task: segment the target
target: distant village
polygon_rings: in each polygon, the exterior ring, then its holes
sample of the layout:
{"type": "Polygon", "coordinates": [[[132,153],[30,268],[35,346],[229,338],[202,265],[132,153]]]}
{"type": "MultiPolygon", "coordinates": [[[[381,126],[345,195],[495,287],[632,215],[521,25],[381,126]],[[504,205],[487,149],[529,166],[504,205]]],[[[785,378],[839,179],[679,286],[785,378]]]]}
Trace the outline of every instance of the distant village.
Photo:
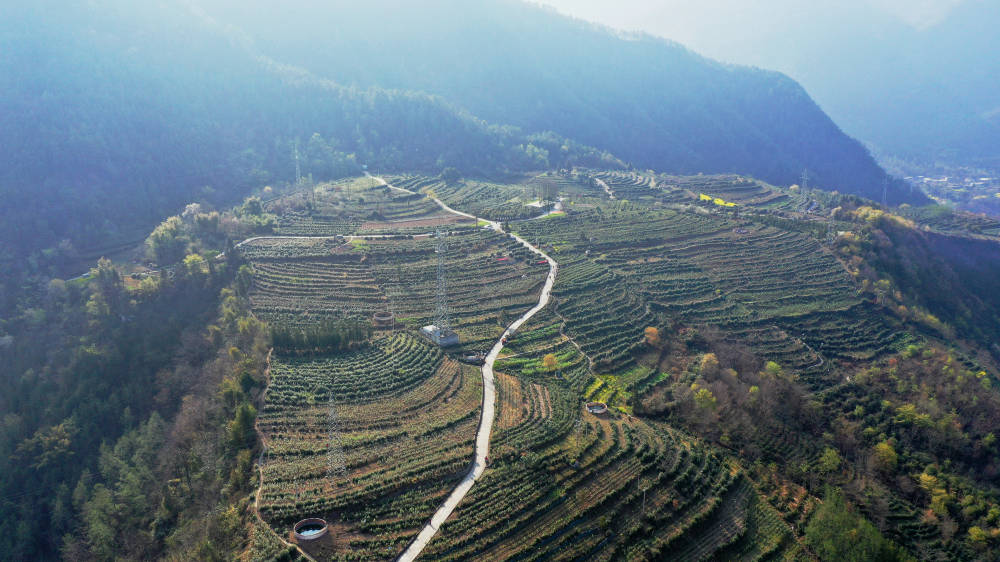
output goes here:
{"type": "Polygon", "coordinates": [[[980,174],[958,174],[954,175],[928,176],[917,175],[903,178],[910,184],[921,189],[938,203],[956,206],[975,212],[989,212],[996,213],[1000,208],[1000,174],[994,174],[990,177],[980,174]]]}

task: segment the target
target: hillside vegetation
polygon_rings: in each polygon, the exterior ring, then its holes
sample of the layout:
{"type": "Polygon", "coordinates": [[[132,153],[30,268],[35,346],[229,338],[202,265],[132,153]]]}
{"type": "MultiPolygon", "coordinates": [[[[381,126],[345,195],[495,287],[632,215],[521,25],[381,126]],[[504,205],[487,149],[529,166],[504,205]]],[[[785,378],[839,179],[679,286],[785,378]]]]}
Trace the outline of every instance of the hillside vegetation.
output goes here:
{"type": "MultiPolygon", "coordinates": [[[[765,559],[777,556],[830,559],[876,551],[889,559],[976,559],[991,546],[996,492],[991,482],[996,360],[975,342],[983,333],[936,317],[929,293],[891,291],[897,281],[886,259],[915,261],[944,274],[950,266],[884,242],[876,254],[862,242],[891,236],[944,237],[850,197],[776,188],[743,176],[676,176],[579,170],[535,176],[510,184],[404,175],[389,183],[440,197],[450,205],[497,220],[550,253],[560,263],[552,305],[519,330],[496,365],[499,394],[488,469],[425,551],[435,559],[499,558],[765,559]],[[525,205],[542,193],[561,197],[563,212],[540,218],[525,205]],[[602,401],[612,408],[609,417],[595,416],[582,407],[583,401],[602,401]],[[853,546],[832,529],[850,528],[865,538],[853,546]],[[975,408],[954,402],[968,393],[980,394],[975,408]],[[969,339],[957,350],[943,347],[958,336],[969,339]],[[855,506],[850,517],[833,507],[846,501],[855,506]],[[830,484],[842,490],[840,497],[823,491],[830,484]]],[[[337,234],[333,242],[272,239],[242,247],[255,271],[252,290],[294,297],[296,284],[275,284],[268,270],[289,272],[309,261],[322,260],[326,274],[301,278],[302,289],[340,295],[333,309],[317,298],[288,301],[287,314],[271,317],[278,326],[322,317],[349,318],[390,306],[413,328],[431,320],[433,295],[420,296],[432,278],[414,269],[412,252],[433,247],[403,221],[394,224],[410,234],[349,244],[339,237],[364,232],[359,221],[341,231],[356,202],[368,205],[385,188],[354,186],[354,196],[320,187],[320,207],[337,234]],[[394,297],[393,268],[406,270],[407,298],[394,297]]],[[[399,553],[435,503],[416,502],[389,528],[378,522],[381,510],[362,521],[354,519],[350,487],[326,488],[322,470],[332,442],[316,424],[308,472],[300,472],[298,456],[275,462],[286,503],[271,519],[280,532],[298,518],[318,513],[334,521],[339,534],[316,552],[336,558],[379,552],[388,558],[399,553]]],[[[515,318],[517,308],[496,309],[464,288],[470,275],[497,280],[488,293],[506,299],[502,271],[530,267],[531,260],[503,248],[481,262],[477,245],[496,241],[454,222],[448,270],[452,312],[467,349],[483,349],[500,331],[469,320],[515,318]]],[[[313,420],[321,420],[323,382],[332,357],[296,360],[297,385],[315,399],[313,420]]],[[[396,387],[390,369],[370,391],[345,379],[342,400],[394,404],[377,394],[396,387]]],[[[364,494],[384,494],[379,474],[399,462],[380,462],[364,494]]],[[[370,446],[344,448],[348,455],[375,454],[385,439],[369,432],[370,446]]],[[[984,297],[971,287],[949,294],[950,303],[984,297]]],[[[267,410],[287,415],[286,398],[274,397],[267,410]]],[[[287,446],[302,447],[306,436],[294,432],[287,446]]],[[[347,462],[348,474],[366,466],[362,460],[347,462]]],[[[952,244],[988,242],[949,236],[952,244]]],[[[371,360],[369,368],[385,370],[386,360],[371,360]]],[[[413,202],[419,221],[425,211],[413,202]]]]}
{"type": "Polygon", "coordinates": [[[896,185],[787,78],[760,70],[724,66],[658,40],[612,34],[519,2],[438,0],[387,9],[383,0],[360,6],[293,4],[299,27],[267,26],[254,6],[231,10],[232,22],[214,18],[229,2],[162,2],[146,8],[124,0],[70,1],[58,12],[25,4],[0,17],[0,142],[11,157],[0,173],[0,549],[1,556],[19,560],[393,560],[411,548],[434,560],[994,560],[1000,557],[1000,221],[932,206],[896,185]],[[329,533],[314,542],[295,537],[295,522],[316,516],[327,521],[329,533]],[[422,328],[447,322],[460,343],[439,348],[422,328]],[[458,28],[439,22],[442,9],[462,14],[458,28]],[[809,183],[792,185],[806,167],[809,183]]]}

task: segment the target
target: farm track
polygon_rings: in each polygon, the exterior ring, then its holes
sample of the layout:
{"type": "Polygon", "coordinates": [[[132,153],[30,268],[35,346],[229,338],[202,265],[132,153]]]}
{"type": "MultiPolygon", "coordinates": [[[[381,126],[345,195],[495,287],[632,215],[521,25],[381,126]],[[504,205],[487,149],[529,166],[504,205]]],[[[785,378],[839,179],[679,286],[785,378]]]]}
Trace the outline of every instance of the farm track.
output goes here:
{"type": "Polygon", "coordinates": [[[592,375],[595,373],[594,368],[594,361],[582,348],[574,338],[565,333],[565,328],[568,321],[562,314],[558,312],[558,304],[552,312],[560,319],[559,334],[572,344],[577,350],[588,362],[588,372],[592,375]]]}
{"type": "Polygon", "coordinates": [[[602,187],[609,197],[609,199],[614,200],[615,198],[614,193],[607,183],[601,179],[594,177],[595,181],[602,187]]]}
{"type": "MultiPolygon", "coordinates": [[[[550,299],[558,268],[557,262],[542,251],[525,240],[513,234],[505,233],[499,223],[494,221],[486,221],[493,230],[507,234],[548,262],[550,270],[543,287],[537,304],[512,323],[505,331],[489,352],[482,367],[483,379],[483,401],[480,422],[476,437],[475,458],[469,471],[409,546],[397,559],[401,562],[409,562],[417,559],[425,547],[436,534],[442,523],[449,518],[484,471],[489,450],[489,445],[495,414],[496,395],[493,366],[504,345],[504,340],[528,320],[547,305],[550,299]]],[[[446,211],[475,220],[483,220],[473,215],[453,209],[437,198],[429,197],[446,211]]],[[[415,192],[389,185],[384,179],[376,177],[384,186],[409,193],[415,192]]]]}
{"type": "MultiPolygon", "coordinates": [[[[317,562],[313,558],[296,544],[290,543],[269,525],[262,516],[260,510],[261,497],[264,487],[264,465],[268,449],[267,442],[259,427],[259,416],[254,421],[254,430],[261,440],[261,451],[257,463],[259,478],[258,487],[254,495],[253,512],[259,524],[270,530],[281,543],[287,547],[294,548],[299,555],[311,562],[317,562]]],[[[259,405],[262,409],[265,402],[267,392],[270,386],[271,368],[271,357],[274,350],[270,350],[266,356],[265,386],[259,398],[259,405]]]]}

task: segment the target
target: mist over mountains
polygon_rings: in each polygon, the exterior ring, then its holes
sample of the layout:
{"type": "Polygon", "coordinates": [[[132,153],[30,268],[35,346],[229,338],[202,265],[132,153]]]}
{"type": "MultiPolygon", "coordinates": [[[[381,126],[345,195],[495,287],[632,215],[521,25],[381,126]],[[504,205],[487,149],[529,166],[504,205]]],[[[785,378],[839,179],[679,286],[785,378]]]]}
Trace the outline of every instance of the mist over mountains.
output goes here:
{"type": "MultiPolygon", "coordinates": [[[[662,39],[620,35],[531,5],[503,0],[471,4],[450,0],[405,4],[382,0],[362,4],[301,2],[283,6],[283,18],[271,18],[264,4],[164,2],[150,6],[113,1],[68,3],[58,11],[29,5],[12,6],[0,27],[0,89],[6,105],[0,139],[11,160],[0,172],[0,190],[26,194],[17,213],[3,210],[4,256],[18,255],[18,249],[53,246],[62,239],[84,246],[109,237],[127,237],[130,226],[141,232],[163,215],[194,199],[217,203],[237,199],[250,188],[294,179],[293,146],[301,142],[306,172],[324,180],[366,163],[386,169],[417,169],[436,172],[448,165],[476,175],[577,165],[604,167],[621,165],[616,158],[639,167],[678,173],[739,172],[780,184],[793,183],[807,169],[813,185],[880,199],[885,174],[860,144],[842,133],[797,83],[778,73],[719,64],[662,39]]],[[[921,200],[893,183],[888,201],[921,200]]]]}
{"type": "Polygon", "coordinates": [[[876,148],[878,155],[906,160],[918,165],[1000,167],[1000,59],[992,54],[1000,51],[1000,4],[989,0],[858,0],[799,2],[795,0],[774,0],[764,3],[748,3],[735,0],[707,0],[696,5],[679,2],[645,2],[641,0],[625,0],[611,9],[605,3],[586,0],[543,0],[561,11],[628,30],[639,29],[676,40],[702,54],[723,61],[778,70],[800,82],[828,114],[850,135],[876,148]]]}
{"type": "Polygon", "coordinates": [[[881,150],[904,158],[932,164],[937,161],[953,164],[998,168],[1000,162],[1000,58],[988,54],[1000,52],[1000,3],[971,1],[961,3],[940,23],[924,29],[885,23],[867,39],[855,34],[844,41],[851,47],[837,52],[841,57],[834,72],[822,72],[821,68],[801,62],[802,77],[823,105],[847,131],[873,144],[881,150]]]}
{"type": "Polygon", "coordinates": [[[942,163],[997,168],[1000,162],[1000,59],[986,54],[1000,52],[1000,5],[995,2],[963,1],[940,20],[916,27],[878,14],[875,10],[855,12],[853,20],[830,25],[828,20],[812,22],[801,30],[777,35],[785,44],[746,49],[800,80],[846,131],[891,155],[927,164],[942,163]]]}
{"type": "Polygon", "coordinates": [[[26,6],[3,26],[0,89],[7,104],[0,139],[10,159],[0,172],[0,190],[25,194],[20,207],[3,210],[4,239],[11,247],[49,245],[65,237],[86,243],[119,234],[138,219],[141,230],[193,199],[219,203],[241,198],[251,188],[294,179],[294,144],[300,143],[304,172],[319,180],[356,172],[364,162],[385,168],[437,170],[450,165],[474,173],[545,168],[551,163],[542,156],[546,142],[564,151],[550,165],[617,166],[616,162],[561,138],[537,139],[534,146],[520,131],[488,124],[444,100],[413,91],[348,88],[257,55],[236,42],[223,28],[196,16],[188,6],[171,2],[151,8],[109,3],[70,5],[56,16],[43,9],[26,6]]]}
{"type": "Polygon", "coordinates": [[[419,90],[437,94],[492,122],[513,124],[531,132],[549,130],[611,152],[634,165],[681,173],[744,172],[775,183],[793,184],[807,168],[818,186],[880,197],[883,174],[858,143],[846,137],[795,82],[775,72],[719,64],[670,42],[646,36],[625,36],[521,2],[497,1],[471,3],[443,0],[406,5],[384,0],[362,4],[303,2],[284,8],[291,29],[273,26],[267,8],[251,5],[237,11],[235,3],[223,1],[202,4],[207,12],[228,15],[261,52],[342,83],[419,90]]]}

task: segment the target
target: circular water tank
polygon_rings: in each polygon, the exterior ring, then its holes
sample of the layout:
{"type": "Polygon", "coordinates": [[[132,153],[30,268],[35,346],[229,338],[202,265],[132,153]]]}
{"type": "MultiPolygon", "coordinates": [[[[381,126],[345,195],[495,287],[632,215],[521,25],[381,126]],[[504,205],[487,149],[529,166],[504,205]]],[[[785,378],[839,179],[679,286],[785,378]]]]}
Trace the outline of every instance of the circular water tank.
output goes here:
{"type": "Polygon", "coordinates": [[[310,518],[297,522],[293,528],[295,538],[300,541],[309,541],[318,539],[324,536],[328,533],[328,526],[325,520],[317,518],[310,518]]]}
{"type": "Polygon", "coordinates": [[[599,415],[604,414],[608,412],[608,408],[606,404],[602,402],[588,402],[586,405],[587,410],[592,414],[599,415]]]}
{"type": "Polygon", "coordinates": [[[394,321],[394,317],[393,313],[386,311],[381,311],[373,313],[373,322],[376,327],[380,327],[391,326],[394,321]]]}

